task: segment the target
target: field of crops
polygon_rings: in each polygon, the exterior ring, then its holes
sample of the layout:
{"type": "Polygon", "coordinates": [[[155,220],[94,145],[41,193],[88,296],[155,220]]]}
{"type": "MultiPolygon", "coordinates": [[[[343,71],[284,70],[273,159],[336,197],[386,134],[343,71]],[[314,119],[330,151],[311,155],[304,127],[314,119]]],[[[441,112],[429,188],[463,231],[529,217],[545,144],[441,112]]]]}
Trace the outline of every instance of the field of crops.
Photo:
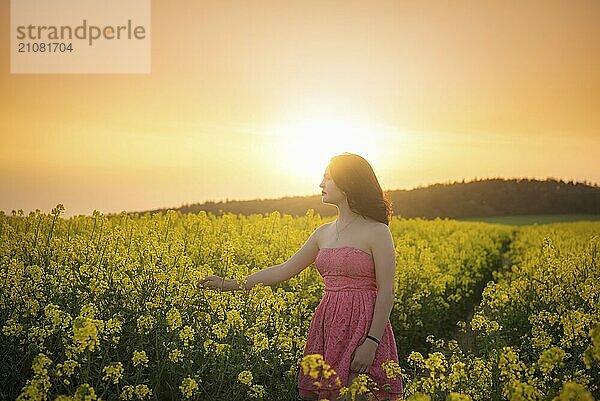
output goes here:
{"type": "MultiPolygon", "coordinates": [[[[0,215],[0,398],[31,400],[119,400],[148,399],[245,400],[297,400],[296,379],[300,371],[317,376],[325,372],[319,358],[303,359],[302,355],[311,317],[323,293],[323,283],[314,265],[290,280],[271,287],[260,285],[246,291],[225,292],[196,289],[196,280],[212,273],[237,278],[288,260],[318,226],[330,220],[309,212],[298,219],[275,212],[269,215],[239,215],[183,214],[173,211],[152,215],[123,214],[109,217],[97,213],[63,220],[61,204],[48,215],[40,213],[0,215]]],[[[394,218],[390,225],[397,249],[396,300],[391,316],[408,400],[593,400],[600,390],[600,222],[579,222],[520,227],[471,222],[394,218]]],[[[348,389],[347,396],[369,390],[369,381],[360,376],[348,389]]],[[[397,367],[389,366],[390,375],[399,373],[397,367]]]]}

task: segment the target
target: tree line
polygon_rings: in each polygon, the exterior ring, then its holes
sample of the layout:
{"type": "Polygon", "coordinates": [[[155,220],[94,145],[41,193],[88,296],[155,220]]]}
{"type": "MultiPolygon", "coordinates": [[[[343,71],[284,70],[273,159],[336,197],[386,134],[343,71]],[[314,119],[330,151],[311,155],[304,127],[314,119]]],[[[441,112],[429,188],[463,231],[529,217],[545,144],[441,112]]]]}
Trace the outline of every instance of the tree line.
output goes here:
{"type": "MultiPolygon", "coordinates": [[[[439,183],[407,190],[396,190],[386,191],[387,196],[391,199],[395,216],[407,218],[458,218],[539,214],[586,213],[600,213],[600,188],[597,184],[558,180],[549,178],[545,180],[489,178],[458,182],[439,183]]],[[[309,208],[322,216],[332,216],[336,214],[335,207],[321,203],[321,195],[311,195],[270,199],[211,201],[202,203],[186,204],[174,209],[186,213],[197,213],[202,210],[218,215],[229,213],[248,215],[256,213],[263,214],[275,211],[295,216],[304,215],[309,208]]],[[[167,208],[146,211],[141,213],[166,212],[167,208]]]]}

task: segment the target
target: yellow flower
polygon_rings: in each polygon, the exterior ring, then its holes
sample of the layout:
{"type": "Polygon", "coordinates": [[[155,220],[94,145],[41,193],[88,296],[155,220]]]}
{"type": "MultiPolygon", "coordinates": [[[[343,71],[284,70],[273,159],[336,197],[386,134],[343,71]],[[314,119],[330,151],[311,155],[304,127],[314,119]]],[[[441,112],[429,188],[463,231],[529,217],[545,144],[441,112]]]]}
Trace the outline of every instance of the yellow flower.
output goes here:
{"type": "Polygon", "coordinates": [[[192,327],[185,325],[181,330],[179,334],[180,339],[182,340],[185,346],[189,346],[189,342],[194,341],[194,330],[192,327]]]}
{"type": "Polygon", "coordinates": [[[62,322],[62,317],[60,308],[57,305],[53,304],[48,304],[44,309],[44,313],[46,317],[52,325],[52,326],[56,327],[60,325],[62,322]]]}
{"type": "Polygon", "coordinates": [[[74,396],[73,399],[79,401],[93,401],[97,399],[94,388],[90,386],[90,385],[86,383],[79,386],[76,391],[74,396]]]}
{"type": "Polygon", "coordinates": [[[588,401],[592,401],[595,399],[590,392],[582,385],[576,382],[565,382],[563,386],[559,395],[552,400],[555,401],[568,401],[573,400],[588,401]]]}
{"type": "Polygon", "coordinates": [[[263,398],[266,393],[263,386],[261,385],[255,384],[253,385],[252,385],[248,391],[249,396],[253,398],[263,398]]]}
{"type": "Polygon", "coordinates": [[[52,362],[48,357],[43,354],[38,354],[34,359],[32,366],[34,373],[33,379],[28,380],[26,384],[22,389],[21,392],[17,398],[17,401],[26,400],[45,400],[47,397],[47,393],[51,386],[47,368],[52,362]]]}
{"type": "Polygon", "coordinates": [[[401,367],[395,361],[391,360],[386,360],[388,361],[383,362],[382,367],[385,373],[387,378],[394,379],[400,376],[402,372],[401,367]]]}
{"type": "Polygon", "coordinates": [[[364,374],[359,374],[352,382],[349,386],[344,386],[340,388],[340,395],[347,399],[346,395],[350,397],[351,400],[355,400],[357,395],[372,393],[375,391],[379,390],[376,384],[368,375],[364,374]]]}
{"type": "Polygon", "coordinates": [[[148,334],[153,327],[154,327],[155,321],[156,321],[154,317],[150,315],[142,315],[144,316],[140,316],[137,320],[137,324],[138,332],[142,334],[148,334]]]}
{"type": "Polygon", "coordinates": [[[369,384],[372,384],[370,379],[368,375],[364,374],[359,374],[352,382],[349,387],[350,393],[354,395],[357,394],[367,394],[369,391],[369,384]]]}
{"type": "Polygon", "coordinates": [[[47,368],[52,362],[52,360],[45,355],[40,353],[34,359],[32,366],[32,370],[33,370],[35,375],[37,376],[42,375],[47,375],[48,373],[47,368]]]}
{"type": "Polygon", "coordinates": [[[144,350],[143,350],[139,352],[138,351],[134,351],[132,359],[133,364],[136,368],[139,365],[147,366],[149,360],[144,350]]]}
{"type": "Polygon", "coordinates": [[[444,372],[446,369],[445,365],[446,363],[445,356],[439,352],[435,352],[431,354],[430,353],[428,358],[425,361],[425,367],[431,371],[439,371],[444,372]]]}
{"type": "Polygon", "coordinates": [[[412,351],[414,352],[411,352],[407,359],[411,364],[416,366],[419,367],[423,367],[424,365],[424,359],[423,355],[419,352],[418,352],[412,351]]]}
{"type": "Polygon", "coordinates": [[[169,352],[169,358],[172,362],[177,363],[183,360],[183,353],[178,349],[174,349],[169,352]]]}
{"type": "Polygon", "coordinates": [[[594,360],[600,361],[600,324],[589,330],[589,335],[591,339],[591,343],[585,351],[583,355],[583,360],[585,365],[587,369],[591,369],[594,360]]]}
{"type": "Polygon", "coordinates": [[[416,392],[407,399],[407,401],[431,401],[431,397],[428,395],[420,392],[416,392]]]}
{"type": "Polygon", "coordinates": [[[73,331],[73,340],[75,341],[77,350],[81,352],[86,350],[93,351],[97,345],[99,345],[97,321],[91,318],[83,316],[79,316],[74,319],[72,327],[73,331]]]}
{"type": "Polygon", "coordinates": [[[173,307],[167,312],[166,319],[168,325],[167,330],[169,331],[174,330],[182,326],[182,319],[179,311],[177,308],[173,307]]]}
{"type": "Polygon", "coordinates": [[[452,392],[446,397],[446,401],[472,401],[472,400],[471,396],[454,392],[452,392]]]}
{"type": "Polygon", "coordinates": [[[127,385],[123,387],[121,391],[120,398],[124,400],[129,400],[133,399],[135,392],[135,391],[134,387],[130,385],[127,385]]]}
{"type": "MultiPolygon", "coordinates": [[[[327,379],[337,374],[334,369],[324,361],[323,356],[319,354],[312,354],[304,356],[301,362],[302,369],[304,375],[309,375],[311,378],[316,379],[321,375],[326,379],[327,379]]],[[[335,377],[335,382],[339,387],[340,383],[339,377],[335,377]]]]}
{"type": "Polygon", "coordinates": [[[226,312],[226,316],[227,324],[228,328],[237,328],[241,329],[247,324],[241,316],[240,311],[236,310],[237,309],[233,309],[226,312]]]}
{"type": "Polygon", "coordinates": [[[88,303],[81,308],[81,312],[80,315],[92,319],[94,319],[97,313],[97,308],[94,304],[90,303],[88,303]]]}
{"type": "Polygon", "coordinates": [[[63,376],[70,377],[74,374],[74,370],[81,365],[76,361],[70,359],[65,361],[65,362],[61,364],[57,364],[56,375],[59,377],[63,376]]]}
{"type": "Polygon", "coordinates": [[[193,396],[198,389],[198,384],[196,380],[190,377],[187,377],[183,379],[182,383],[179,387],[182,393],[185,398],[189,398],[193,396]]]}
{"type": "Polygon", "coordinates": [[[253,376],[251,372],[246,370],[244,370],[238,374],[238,381],[249,386],[252,385],[253,376]]]}
{"type": "Polygon", "coordinates": [[[228,325],[223,322],[218,322],[218,323],[212,326],[212,330],[216,337],[220,340],[221,340],[227,336],[228,332],[228,325]]]}
{"type": "Polygon", "coordinates": [[[449,381],[454,384],[458,384],[462,381],[467,380],[468,377],[465,369],[466,367],[466,363],[459,361],[457,361],[451,364],[451,371],[448,377],[449,381]]]}
{"type": "Polygon", "coordinates": [[[117,362],[106,365],[103,369],[104,374],[103,380],[108,381],[112,381],[116,385],[122,377],[123,367],[121,362],[117,362]]]}
{"type": "Polygon", "coordinates": [[[303,374],[310,375],[314,380],[318,377],[320,373],[320,369],[324,364],[323,356],[319,354],[310,354],[312,355],[307,355],[302,359],[301,364],[303,370],[303,374]]]}
{"type": "Polygon", "coordinates": [[[222,354],[231,349],[231,345],[229,344],[224,344],[218,343],[214,341],[211,339],[207,339],[203,344],[204,349],[208,352],[213,352],[218,356],[222,354]]]}
{"type": "Polygon", "coordinates": [[[560,348],[556,347],[552,347],[548,349],[543,351],[538,359],[538,363],[540,371],[546,374],[550,373],[554,368],[562,362],[566,355],[565,351],[560,348]]]}
{"type": "Polygon", "coordinates": [[[119,343],[120,338],[119,334],[121,333],[123,323],[120,319],[116,318],[112,318],[107,321],[105,325],[105,329],[104,334],[106,340],[112,337],[112,343],[115,344],[119,343]]]}
{"type": "Polygon", "coordinates": [[[21,334],[23,333],[23,326],[14,319],[10,318],[12,319],[8,319],[2,329],[4,334],[8,337],[13,336],[17,337],[21,334]]]}
{"type": "Polygon", "coordinates": [[[135,394],[138,399],[143,399],[149,397],[152,395],[152,391],[147,385],[143,384],[140,384],[135,386],[135,394]]]}
{"type": "Polygon", "coordinates": [[[278,348],[284,351],[291,351],[293,342],[292,338],[289,335],[281,334],[278,339],[278,348]]]}
{"type": "Polygon", "coordinates": [[[143,384],[139,384],[134,387],[130,385],[124,386],[121,392],[120,398],[124,400],[131,400],[135,398],[140,399],[144,399],[149,397],[152,395],[152,391],[147,385],[143,384]]]}
{"type": "Polygon", "coordinates": [[[269,344],[267,336],[264,333],[260,332],[253,336],[253,344],[252,348],[253,352],[257,354],[264,350],[265,350],[269,348],[269,344]]]}

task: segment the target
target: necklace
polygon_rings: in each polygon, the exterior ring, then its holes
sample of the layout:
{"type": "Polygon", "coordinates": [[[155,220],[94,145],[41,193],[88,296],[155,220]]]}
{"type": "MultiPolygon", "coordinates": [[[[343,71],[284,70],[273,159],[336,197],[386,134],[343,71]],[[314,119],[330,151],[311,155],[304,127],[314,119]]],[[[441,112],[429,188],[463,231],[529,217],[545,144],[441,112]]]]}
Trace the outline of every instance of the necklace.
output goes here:
{"type": "Polygon", "coordinates": [[[340,240],[339,239],[339,236],[341,232],[351,225],[352,223],[358,219],[358,217],[355,217],[353,220],[340,230],[338,230],[338,221],[336,218],[336,222],[335,226],[337,235],[336,237],[336,241],[340,240]]]}

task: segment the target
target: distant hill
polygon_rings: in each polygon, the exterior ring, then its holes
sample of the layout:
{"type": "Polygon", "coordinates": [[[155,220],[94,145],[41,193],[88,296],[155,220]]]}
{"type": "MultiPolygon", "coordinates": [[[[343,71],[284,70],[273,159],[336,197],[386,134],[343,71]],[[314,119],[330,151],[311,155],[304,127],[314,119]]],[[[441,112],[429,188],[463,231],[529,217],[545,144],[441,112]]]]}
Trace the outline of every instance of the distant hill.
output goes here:
{"type": "MultiPolygon", "coordinates": [[[[548,214],[581,213],[600,213],[600,185],[559,180],[511,179],[492,178],[464,182],[440,183],[407,190],[386,191],[393,203],[394,215],[407,218],[421,217],[426,218],[454,218],[548,214]]],[[[263,214],[278,211],[282,214],[304,215],[309,208],[322,216],[332,216],[336,214],[336,208],[322,203],[320,195],[288,197],[276,199],[260,199],[243,201],[209,202],[186,205],[176,208],[169,208],[186,213],[196,213],[202,210],[218,215],[228,212],[247,215],[255,213],[263,214]]],[[[140,213],[149,213],[164,212],[169,209],[157,209],[140,213]]]]}

